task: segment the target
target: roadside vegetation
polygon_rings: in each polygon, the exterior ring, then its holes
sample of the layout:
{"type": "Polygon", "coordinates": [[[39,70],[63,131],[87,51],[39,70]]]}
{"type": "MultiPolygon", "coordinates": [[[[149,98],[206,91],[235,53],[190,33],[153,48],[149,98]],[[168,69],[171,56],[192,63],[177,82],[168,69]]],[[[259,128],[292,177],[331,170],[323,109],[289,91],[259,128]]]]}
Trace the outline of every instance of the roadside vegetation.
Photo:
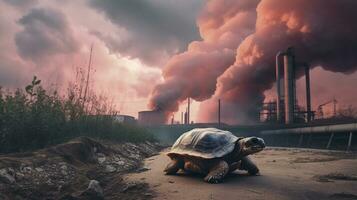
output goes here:
{"type": "Polygon", "coordinates": [[[87,136],[99,139],[106,139],[125,142],[131,142],[154,141],[153,136],[144,129],[133,125],[127,125],[116,122],[113,117],[116,113],[113,109],[114,106],[103,96],[99,96],[88,90],[88,82],[82,81],[70,84],[65,95],[61,95],[55,90],[47,90],[41,86],[41,81],[34,77],[31,83],[24,88],[11,91],[0,87],[0,153],[21,152],[37,149],[60,143],[79,136],[87,136]]]}

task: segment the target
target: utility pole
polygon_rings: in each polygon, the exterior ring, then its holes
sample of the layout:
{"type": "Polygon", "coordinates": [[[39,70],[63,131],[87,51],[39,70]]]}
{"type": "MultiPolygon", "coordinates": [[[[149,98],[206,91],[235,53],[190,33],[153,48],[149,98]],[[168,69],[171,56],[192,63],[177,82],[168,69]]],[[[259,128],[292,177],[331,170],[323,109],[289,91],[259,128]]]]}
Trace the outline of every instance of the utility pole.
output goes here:
{"type": "Polygon", "coordinates": [[[221,127],[221,99],[218,99],[218,126],[221,127]]]}
{"type": "Polygon", "coordinates": [[[86,83],[85,88],[83,100],[82,107],[84,107],[84,103],[85,105],[88,89],[89,84],[90,72],[91,68],[92,56],[93,49],[93,45],[92,43],[90,50],[90,54],[88,66],[87,75],[86,83]]]}

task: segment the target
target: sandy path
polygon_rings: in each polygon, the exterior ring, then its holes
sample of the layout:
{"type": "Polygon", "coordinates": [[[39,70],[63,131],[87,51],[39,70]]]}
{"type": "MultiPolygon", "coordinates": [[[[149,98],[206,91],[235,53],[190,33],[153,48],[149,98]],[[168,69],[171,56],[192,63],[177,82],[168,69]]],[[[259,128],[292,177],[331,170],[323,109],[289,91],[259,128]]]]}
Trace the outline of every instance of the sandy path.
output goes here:
{"type": "Polygon", "coordinates": [[[253,199],[295,199],[299,200],[310,199],[357,199],[357,155],[338,152],[298,149],[282,149],[275,148],[269,149],[251,157],[257,163],[261,171],[262,176],[247,176],[245,172],[237,171],[226,179],[224,183],[214,185],[203,182],[201,177],[182,174],[175,176],[165,176],[162,171],[170,159],[162,153],[157,156],[147,159],[145,164],[150,170],[141,173],[133,174],[126,177],[127,181],[142,181],[147,182],[156,194],[155,199],[179,200],[189,199],[193,200],[204,199],[242,199],[246,200],[253,199]]]}

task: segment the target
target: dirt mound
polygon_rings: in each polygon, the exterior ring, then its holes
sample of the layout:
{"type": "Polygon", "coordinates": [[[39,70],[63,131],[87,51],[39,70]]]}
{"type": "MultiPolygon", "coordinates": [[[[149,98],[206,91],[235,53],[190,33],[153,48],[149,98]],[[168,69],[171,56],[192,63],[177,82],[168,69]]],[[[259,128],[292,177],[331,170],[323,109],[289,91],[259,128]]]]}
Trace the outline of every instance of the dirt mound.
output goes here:
{"type": "Polygon", "coordinates": [[[142,143],[138,144],[128,143],[117,143],[102,141],[98,141],[84,137],[80,137],[69,142],[41,150],[27,153],[10,154],[0,156],[0,200],[6,199],[90,199],[87,195],[92,195],[96,198],[101,197],[120,196],[120,194],[112,194],[115,190],[112,185],[115,184],[120,193],[120,187],[125,187],[125,185],[120,177],[122,173],[128,172],[140,168],[142,160],[146,157],[156,154],[160,148],[158,145],[151,143],[142,143]],[[97,192],[93,192],[89,186],[91,182],[95,184],[95,180],[99,183],[94,188],[104,187],[103,191],[98,189],[102,194],[98,196],[97,192]]]}
{"type": "Polygon", "coordinates": [[[114,152],[109,148],[107,148],[100,143],[96,141],[86,137],[81,137],[76,139],[75,139],[67,143],[61,144],[45,150],[46,151],[48,155],[60,156],[64,158],[68,163],[78,164],[85,163],[83,164],[90,163],[94,163],[97,161],[96,158],[96,154],[100,153],[108,156],[113,154],[114,152]]]}

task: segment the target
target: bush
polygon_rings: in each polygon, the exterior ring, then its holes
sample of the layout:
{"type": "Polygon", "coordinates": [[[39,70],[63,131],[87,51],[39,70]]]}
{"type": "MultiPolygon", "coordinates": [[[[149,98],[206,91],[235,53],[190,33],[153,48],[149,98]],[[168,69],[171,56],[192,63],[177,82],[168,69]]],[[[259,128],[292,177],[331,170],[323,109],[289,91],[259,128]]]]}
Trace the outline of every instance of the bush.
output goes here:
{"type": "Polygon", "coordinates": [[[43,148],[47,146],[60,143],[79,136],[88,136],[96,138],[120,141],[139,142],[150,140],[154,140],[153,136],[145,130],[134,125],[130,125],[120,124],[114,121],[113,116],[114,115],[104,98],[93,95],[84,100],[82,96],[75,87],[69,87],[67,95],[61,97],[56,91],[52,92],[46,91],[41,85],[41,81],[34,77],[33,81],[24,90],[18,89],[13,92],[5,91],[0,86],[0,153],[19,152],[43,148]]]}

